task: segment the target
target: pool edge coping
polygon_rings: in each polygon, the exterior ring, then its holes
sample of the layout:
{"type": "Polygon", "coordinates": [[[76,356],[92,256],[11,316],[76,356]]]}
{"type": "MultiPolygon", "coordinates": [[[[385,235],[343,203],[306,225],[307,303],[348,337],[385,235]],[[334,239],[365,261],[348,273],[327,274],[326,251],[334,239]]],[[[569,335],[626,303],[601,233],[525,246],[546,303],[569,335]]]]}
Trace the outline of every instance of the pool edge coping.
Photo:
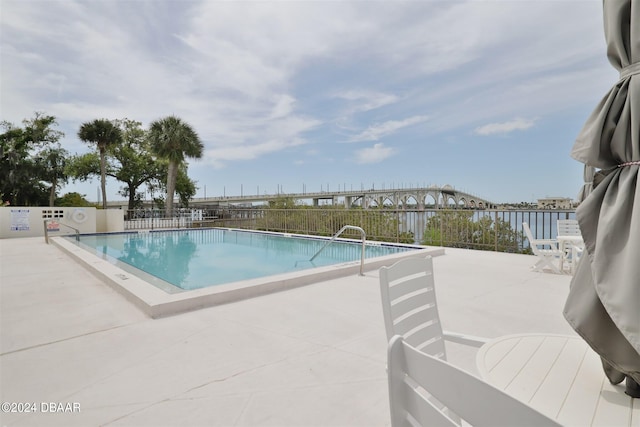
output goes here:
{"type": "MultiPolygon", "coordinates": [[[[50,241],[100,280],[122,295],[151,318],[161,318],[199,309],[229,303],[308,285],[351,275],[359,276],[360,260],[311,269],[280,274],[170,294],[122,269],[110,262],[91,253],[69,241],[64,236],[50,237],[50,241]]],[[[391,243],[395,246],[413,247],[414,251],[398,253],[364,260],[364,272],[391,265],[401,259],[411,257],[440,256],[445,254],[444,248],[391,243]]],[[[367,241],[368,244],[390,244],[387,242],[367,241]]],[[[283,235],[288,233],[273,233],[283,235]]]]}

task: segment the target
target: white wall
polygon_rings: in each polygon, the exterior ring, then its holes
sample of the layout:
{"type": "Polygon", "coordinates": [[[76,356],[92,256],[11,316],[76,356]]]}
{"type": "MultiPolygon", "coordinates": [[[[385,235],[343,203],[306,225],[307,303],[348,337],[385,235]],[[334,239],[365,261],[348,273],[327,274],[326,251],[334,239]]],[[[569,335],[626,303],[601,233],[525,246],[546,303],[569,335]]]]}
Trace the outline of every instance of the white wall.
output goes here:
{"type": "Polygon", "coordinates": [[[124,224],[125,210],[117,209],[109,209],[105,210],[97,210],[96,213],[97,216],[96,231],[100,233],[103,232],[111,232],[124,231],[124,224]]]}
{"type": "Polygon", "coordinates": [[[96,233],[96,208],[92,207],[27,207],[9,206],[0,208],[0,238],[11,238],[44,236],[44,219],[52,220],[49,224],[50,229],[49,236],[75,234],[74,230],[68,226],[78,229],[82,233],[96,233]],[[59,224],[57,228],[55,223],[59,224]]]}

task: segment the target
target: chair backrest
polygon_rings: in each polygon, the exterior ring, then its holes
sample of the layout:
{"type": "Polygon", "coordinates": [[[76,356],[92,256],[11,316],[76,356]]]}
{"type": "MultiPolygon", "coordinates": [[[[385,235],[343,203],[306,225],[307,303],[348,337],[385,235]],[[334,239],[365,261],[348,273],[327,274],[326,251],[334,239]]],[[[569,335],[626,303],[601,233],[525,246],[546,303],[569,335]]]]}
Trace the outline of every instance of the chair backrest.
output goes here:
{"type": "Polygon", "coordinates": [[[581,236],[581,232],[580,230],[578,220],[567,219],[563,220],[557,220],[557,234],[563,236],[581,236]]]}
{"type": "Polygon", "coordinates": [[[536,239],[533,238],[533,235],[528,223],[524,222],[521,224],[523,225],[523,229],[527,238],[529,241],[530,247],[532,251],[535,255],[538,255],[540,251],[538,246],[536,243],[536,239]]]}
{"type": "Polygon", "coordinates": [[[533,237],[532,232],[528,224],[529,223],[523,222],[522,225],[526,236],[529,241],[530,245],[533,246],[534,244],[535,240],[533,237]]]}
{"type": "Polygon", "coordinates": [[[388,375],[391,416],[391,424],[395,427],[410,425],[415,426],[438,425],[460,426],[447,413],[437,407],[425,396],[424,391],[435,397],[461,418],[472,425],[483,426],[560,426],[556,422],[532,408],[476,377],[444,361],[429,355],[414,348],[398,335],[391,339],[388,352],[388,375]]]}
{"type": "Polygon", "coordinates": [[[389,340],[395,335],[402,335],[407,342],[424,352],[440,358],[446,359],[445,345],[436,301],[433,271],[433,262],[431,257],[424,258],[407,258],[399,261],[389,267],[381,267],[380,272],[380,282],[383,310],[387,339],[389,340]]]}

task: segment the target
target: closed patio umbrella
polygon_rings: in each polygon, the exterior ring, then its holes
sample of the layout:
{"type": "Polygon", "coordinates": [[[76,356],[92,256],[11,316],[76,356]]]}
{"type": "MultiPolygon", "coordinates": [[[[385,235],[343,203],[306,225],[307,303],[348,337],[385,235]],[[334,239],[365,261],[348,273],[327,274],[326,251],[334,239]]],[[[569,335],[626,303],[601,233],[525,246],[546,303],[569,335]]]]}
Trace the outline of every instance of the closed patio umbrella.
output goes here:
{"type": "Polygon", "coordinates": [[[608,378],[615,384],[627,377],[627,394],[640,393],[634,381],[640,383],[640,109],[640,0],[603,0],[604,27],[609,61],[620,73],[620,79],[605,96],[588,119],[577,138],[571,154],[576,160],[599,170],[594,181],[594,187],[577,209],[576,214],[584,238],[586,254],[582,259],[573,278],[564,311],[565,318],[601,357],[608,378]]]}
{"type": "Polygon", "coordinates": [[[588,195],[593,189],[593,184],[595,173],[595,168],[586,164],[584,167],[583,176],[584,183],[578,194],[576,198],[579,203],[585,200],[588,195]]]}

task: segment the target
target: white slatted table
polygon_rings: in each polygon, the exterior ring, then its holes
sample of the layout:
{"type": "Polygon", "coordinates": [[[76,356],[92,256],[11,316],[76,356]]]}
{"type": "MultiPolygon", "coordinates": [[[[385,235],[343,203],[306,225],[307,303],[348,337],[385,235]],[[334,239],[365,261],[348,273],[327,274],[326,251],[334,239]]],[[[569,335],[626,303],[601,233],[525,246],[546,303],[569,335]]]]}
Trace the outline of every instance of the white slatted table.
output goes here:
{"type": "Polygon", "coordinates": [[[477,355],[477,366],[482,378],[496,387],[521,400],[548,416],[567,426],[627,426],[640,427],[640,399],[632,399],[624,393],[624,383],[616,386],[611,385],[603,372],[599,356],[580,338],[576,337],[557,335],[526,334],[524,335],[510,335],[492,340],[481,348],[477,355]]]}

